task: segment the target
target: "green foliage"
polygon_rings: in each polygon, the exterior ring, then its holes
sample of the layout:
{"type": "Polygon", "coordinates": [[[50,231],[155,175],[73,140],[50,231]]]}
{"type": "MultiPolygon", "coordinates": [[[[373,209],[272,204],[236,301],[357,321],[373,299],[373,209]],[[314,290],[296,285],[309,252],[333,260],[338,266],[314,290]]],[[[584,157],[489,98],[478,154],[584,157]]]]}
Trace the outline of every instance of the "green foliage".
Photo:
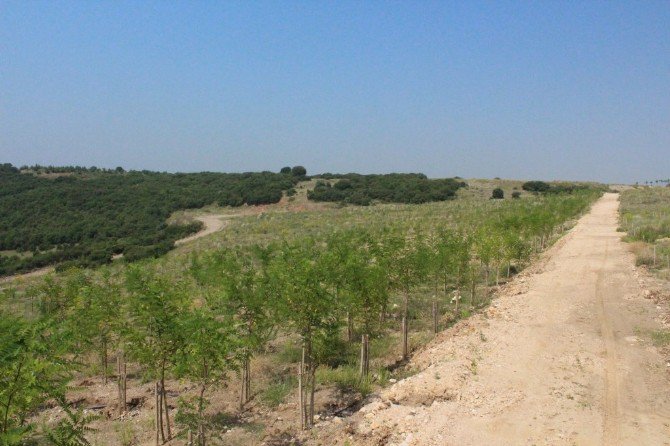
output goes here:
{"type": "Polygon", "coordinates": [[[163,380],[166,371],[174,362],[176,353],[184,347],[185,335],[181,328],[182,320],[188,309],[187,293],[183,283],[175,283],[166,276],[156,271],[152,265],[133,265],[127,271],[126,286],[129,293],[128,329],[125,334],[128,355],[143,365],[154,380],[163,380]]]}
{"type": "Polygon", "coordinates": [[[173,212],[183,209],[199,208],[213,203],[223,206],[255,205],[279,202],[283,192],[293,187],[300,177],[267,172],[235,174],[212,173],[174,174],[151,172],[66,168],[61,176],[36,175],[35,172],[53,172],[56,168],[45,169],[38,165],[28,173],[20,173],[10,165],[5,165],[0,171],[0,250],[14,250],[20,253],[29,252],[30,256],[0,256],[0,276],[56,263],[91,266],[109,262],[114,254],[124,254],[124,258],[130,261],[146,257],[157,257],[172,249],[174,241],[200,229],[201,222],[181,226],[169,225],[165,221],[173,212]]]}
{"type": "Polygon", "coordinates": [[[59,323],[49,318],[44,318],[34,321],[28,321],[7,313],[0,306],[0,445],[22,444],[25,438],[33,432],[34,426],[28,422],[28,417],[48,400],[56,400],[66,412],[68,419],[57,427],[63,433],[69,433],[74,439],[89,420],[69,411],[65,397],[66,386],[77,366],[69,360],[68,350],[72,345],[69,341],[67,331],[62,329],[59,323]]]}
{"type": "Polygon", "coordinates": [[[545,182],[541,181],[528,181],[523,184],[522,187],[523,190],[531,192],[546,192],[551,189],[551,185],[545,182]]]}
{"type": "Polygon", "coordinates": [[[298,165],[299,166],[294,166],[291,170],[291,174],[295,177],[301,178],[306,176],[307,174],[306,168],[302,166],[298,165]]]}
{"type": "Polygon", "coordinates": [[[73,410],[66,405],[62,405],[64,408],[65,417],[56,424],[57,425],[47,431],[46,436],[49,443],[55,446],[90,446],[91,443],[86,438],[87,433],[94,432],[88,425],[98,417],[93,414],[84,414],[81,409],[73,410]]]}
{"type": "Polygon", "coordinates": [[[347,365],[334,368],[322,369],[317,372],[317,381],[323,384],[334,384],[339,391],[347,393],[351,392],[358,393],[363,398],[367,397],[373,390],[372,379],[369,377],[361,377],[359,370],[354,366],[347,365]]]}
{"type": "Polygon", "coordinates": [[[503,189],[499,188],[495,188],[492,192],[491,198],[494,199],[504,199],[504,193],[503,189]]]}
{"type": "Polygon", "coordinates": [[[346,175],[321,175],[322,178],[335,178],[340,179],[333,185],[329,182],[322,180],[318,182],[313,190],[308,191],[308,198],[315,201],[340,202],[366,206],[375,201],[385,203],[411,203],[415,204],[453,199],[458,189],[468,185],[453,179],[428,179],[424,174],[402,174],[370,175],[348,174],[346,175]]]}

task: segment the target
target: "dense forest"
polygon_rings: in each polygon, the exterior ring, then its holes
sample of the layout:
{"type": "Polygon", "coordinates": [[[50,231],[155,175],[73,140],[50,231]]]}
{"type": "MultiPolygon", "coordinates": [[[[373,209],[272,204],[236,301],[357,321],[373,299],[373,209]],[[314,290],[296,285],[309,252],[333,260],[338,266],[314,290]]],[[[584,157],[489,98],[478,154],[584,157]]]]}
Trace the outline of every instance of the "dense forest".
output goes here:
{"type": "Polygon", "coordinates": [[[281,173],[264,172],[231,174],[206,172],[198,173],[162,173],[146,171],[125,171],[121,167],[113,170],[93,168],[70,167],[60,168],[37,166],[19,169],[9,164],[1,164],[0,169],[0,252],[0,276],[56,263],[83,266],[109,262],[114,254],[123,254],[125,259],[130,260],[160,255],[173,247],[174,241],[198,230],[202,224],[197,223],[181,226],[167,224],[166,219],[176,210],[202,207],[209,204],[225,206],[255,205],[279,202],[284,191],[290,190],[307,173],[300,166],[281,173]]]}
{"type": "Polygon", "coordinates": [[[340,202],[361,205],[369,205],[374,202],[415,204],[448,200],[454,198],[458,189],[462,187],[467,187],[467,183],[453,179],[429,179],[423,174],[402,174],[394,173],[381,175],[368,175],[352,174],[338,175],[326,174],[319,176],[323,179],[318,181],[314,189],[308,192],[308,198],[315,201],[340,202]],[[337,179],[338,181],[331,185],[329,179],[337,179]]]}

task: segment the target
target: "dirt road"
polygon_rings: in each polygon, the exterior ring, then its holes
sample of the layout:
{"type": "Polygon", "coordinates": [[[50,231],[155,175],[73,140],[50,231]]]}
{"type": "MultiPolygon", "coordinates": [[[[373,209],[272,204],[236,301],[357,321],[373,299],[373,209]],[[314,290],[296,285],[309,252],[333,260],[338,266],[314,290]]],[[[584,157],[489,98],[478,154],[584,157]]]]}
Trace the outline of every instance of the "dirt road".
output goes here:
{"type": "Polygon", "coordinates": [[[617,232],[618,195],[606,194],[573,230],[547,252],[543,261],[515,280],[483,315],[476,316],[443,333],[412,360],[424,371],[390,387],[353,417],[337,422],[351,425],[339,436],[333,422],[324,423],[320,433],[350,444],[439,445],[670,445],[670,398],[669,367],[650,341],[649,334],[659,328],[659,310],[654,303],[643,297],[632,258],[617,232]]]}
{"type": "Polygon", "coordinates": [[[174,242],[176,246],[189,242],[221,230],[227,223],[227,220],[223,220],[228,216],[220,215],[205,215],[203,216],[194,217],[198,220],[201,221],[204,225],[203,229],[192,235],[178,240],[174,242]]]}

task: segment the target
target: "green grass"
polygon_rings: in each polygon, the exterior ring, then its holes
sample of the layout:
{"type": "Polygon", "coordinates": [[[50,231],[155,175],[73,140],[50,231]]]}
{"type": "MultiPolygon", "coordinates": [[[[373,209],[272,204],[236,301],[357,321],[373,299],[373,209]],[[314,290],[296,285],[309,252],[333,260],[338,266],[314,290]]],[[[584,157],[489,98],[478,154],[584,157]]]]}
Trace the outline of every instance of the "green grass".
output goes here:
{"type": "Polygon", "coordinates": [[[322,367],[317,369],[316,376],[317,382],[323,384],[330,384],[335,385],[337,389],[343,392],[354,392],[359,393],[363,398],[371,393],[373,389],[372,377],[363,378],[360,376],[359,369],[355,366],[347,365],[336,368],[332,368],[322,367]]]}
{"type": "Polygon", "coordinates": [[[621,192],[620,223],[620,230],[627,232],[624,240],[630,243],[631,251],[636,255],[636,265],[645,266],[654,271],[663,278],[670,279],[670,188],[664,187],[638,187],[621,192]]]}
{"type": "Polygon", "coordinates": [[[262,391],[259,396],[261,403],[270,408],[275,408],[284,402],[288,394],[297,387],[297,379],[293,376],[287,376],[283,377],[275,377],[269,385],[264,389],[262,391]]]}
{"type": "Polygon", "coordinates": [[[651,332],[650,335],[653,344],[658,347],[664,347],[670,344],[670,330],[657,330],[651,332]]]}

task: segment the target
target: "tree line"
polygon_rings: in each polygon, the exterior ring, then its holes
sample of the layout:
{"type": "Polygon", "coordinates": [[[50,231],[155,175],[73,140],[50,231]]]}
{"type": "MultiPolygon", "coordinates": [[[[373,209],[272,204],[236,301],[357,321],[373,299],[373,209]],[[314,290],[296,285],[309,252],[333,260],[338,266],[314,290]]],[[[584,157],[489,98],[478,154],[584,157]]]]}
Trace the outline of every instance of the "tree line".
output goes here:
{"type": "Polygon", "coordinates": [[[0,276],[58,263],[68,266],[91,266],[109,262],[114,254],[121,254],[129,261],[147,257],[156,257],[172,249],[174,241],[201,229],[200,221],[182,226],[167,224],[166,219],[176,210],[198,208],[211,204],[226,206],[257,205],[278,202],[285,191],[290,190],[307,174],[300,165],[286,173],[267,172],[231,174],[205,172],[184,174],[114,170],[101,171],[96,168],[72,168],[50,169],[68,174],[54,177],[34,174],[44,170],[40,165],[32,168],[38,170],[23,173],[10,164],[4,164],[0,170],[0,251],[6,251],[6,255],[0,255],[0,276]]]}
{"type": "MultiPolygon", "coordinates": [[[[342,341],[360,344],[359,380],[370,379],[370,340],[397,329],[401,334],[398,349],[406,359],[411,352],[409,333],[418,316],[415,310],[417,289],[428,286],[434,289],[432,308],[433,332],[439,331],[446,311],[460,317],[487,303],[489,286],[514,273],[545,247],[565,222],[583,212],[599,193],[595,190],[500,202],[493,211],[473,213],[457,225],[439,224],[427,228],[410,222],[391,223],[379,227],[357,228],[260,246],[230,247],[191,255],[184,263],[171,267],[158,260],[140,262],[118,270],[102,269],[94,272],[76,269],[48,278],[26,292],[36,312],[30,320],[15,316],[3,309],[0,334],[0,437],[4,444],[16,444],[34,434],[28,417],[48,399],[60,400],[70,415],[53,429],[85,444],[86,418],[66,403],[65,388],[75,370],[80,370],[87,354],[93,354],[105,381],[109,378],[110,362],[117,362],[118,411],[126,410],[127,363],[135,366],[154,383],[155,443],[160,444],[190,431],[201,446],[208,440],[207,404],[213,392],[236,374],[239,378],[239,404],[242,409],[252,397],[252,361],[279,332],[299,338],[301,358],[296,365],[299,425],[304,429],[312,427],[315,414],[316,369],[325,365],[335,366],[342,361],[342,341]],[[197,386],[197,392],[180,396],[176,413],[171,418],[166,381],[168,377],[186,379],[197,386]]],[[[9,289],[4,297],[8,302],[16,298],[9,289]]]]}
{"type": "Polygon", "coordinates": [[[397,173],[380,175],[362,175],[353,173],[341,175],[328,174],[318,175],[320,179],[312,190],[308,191],[308,199],[316,201],[339,202],[366,206],[375,202],[386,203],[401,203],[416,204],[439,201],[443,201],[455,198],[457,189],[468,186],[465,182],[454,179],[429,179],[423,174],[401,174],[397,173]],[[332,179],[337,180],[334,184],[330,184],[332,179]]]}

